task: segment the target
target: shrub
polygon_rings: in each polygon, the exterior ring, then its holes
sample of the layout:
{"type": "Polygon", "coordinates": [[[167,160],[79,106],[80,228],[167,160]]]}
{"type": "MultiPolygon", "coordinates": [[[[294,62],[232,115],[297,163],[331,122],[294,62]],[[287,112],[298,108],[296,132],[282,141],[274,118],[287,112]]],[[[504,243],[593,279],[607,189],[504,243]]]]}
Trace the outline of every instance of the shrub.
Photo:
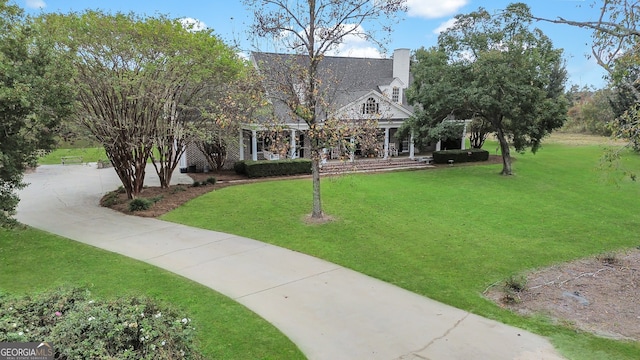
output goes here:
{"type": "Polygon", "coordinates": [[[242,160],[238,161],[234,164],[234,170],[236,174],[243,175],[247,175],[246,168],[246,161],[242,160]]]}
{"type": "Polygon", "coordinates": [[[521,292],[525,290],[526,289],[527,279],[525,276],[510,276],[505,282],[505,288],[508,290],[516,292],[521,292]]]}
{"type": "Polygon", "coordinates": [[[138,198],[131,200],[129,203],[128,208],[130,212],[141,211],[149,209],[153,204],[154,202],[151,200],[143,198],[138,198]]]}
{"type": "Polygon", "coordinates": [[[245,167],[246,175],[251,178],[274,176],[285,176],[301,174],[311,174],[311,159],[286,159],[288,160],[264,161],[245,161],[245,167]]]}
{"type": "Polygon", "coordinates": [[[601,254],[597,256],[596,255],[596,259],[602,262],[603,264],[608,265],[616,265],[620,263],[620,261],[618,258],[617,254],[613,252],[606,252],[608,253],[601,254]]]}
{"type": "Polygon", "coordinates": [[[449,150],[437,151],[433,152],[433,159],[436,164],[447,164],[451,159],[455,163],[473,162],[484,161],[488,160],[489,156],[489,152],[485,150],[481,149],[470,149],[466,150],[449,150]]]}
{"type": "Polygon", "coordinates": [[[62,288],[50,292],[17,298],[6,296],[0,297],[0,336],[0,342],[18,342],[41,341],[47,337],[61,320],[61,315],[67,313],[73,309],[77,301],[86,301],[89,294],[84,290],[72,288],[62,288]]]}
{"type": "Polygon", "coordinates": [[[165,197],[162,195],[158,195],[149,199],[152,203],[155,203],[163,199],[165,197]]]}
{"type": "Polygon", "coordinates": [[[505,280],[504,289],[504,295],[502,301],[507,304],[515,304],[520,302],[520,293],[526,290],[527,278],[524,276],[512,276],[505,280]]]}
{"type": "Polygon", "coordinates": [[[172,190],[173,195],[174,194],[180,192],[186,191],[186,188],[184,186],[180,185],[177,186],[175,186],[172,190]]]}
{"type": "Polygon", "coordinates": [[[113,191],[108,193],[101,199],[101,205],[105,207],[110,207],[119,203],[120,201],[118,197],[118,193],[117,191],[113,191]]]}
{"type": "Polygon", "coordinates": [[[167,305],[159,304],[148,298],[129,297],[109,301],[93,300],[88,291],[74,288],[50,291],[35,297],[12,298],[6,297],[0,299],[0,341],[48,341],[54,344],[57,358],[68,359],[183,359],[203,359],[193,346],[194,329],[188,317],[167,305]]]}
{"type": "Polygon", "coordinates": [[[202,185],[202,183],[198,181],[194,181],[192,184],[192,187],[198,187],[202,185]]]}
{"type": "Polygon", "coordinates": [[[208,184],[215,185],[217,181],[218,180],[214,177],[209,177],[204,181],[208,184]]]}

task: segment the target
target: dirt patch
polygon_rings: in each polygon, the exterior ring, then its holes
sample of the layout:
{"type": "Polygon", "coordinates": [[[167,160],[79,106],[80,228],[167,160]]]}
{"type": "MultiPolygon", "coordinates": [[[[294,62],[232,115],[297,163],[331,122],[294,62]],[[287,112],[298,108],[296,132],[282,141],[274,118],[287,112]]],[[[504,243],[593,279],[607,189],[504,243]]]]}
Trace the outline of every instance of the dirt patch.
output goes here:
{"type": "Polygon", "coordinates": [[[312,217],[312,213],[307,215],[306,214],[303,220],[304,222],[305,223],[309,225],[320,225],[334,221],[335,221],[335,217],[325,214],[323,214],[321,218],[316,218],[312,217]]]}
{"type": "Polygon", "coordinates": [[[599,336],[640,341],[640,249],[634,249],[621,253],[611,253],[554,266],[527,274],[525,289],[519,292],[512,289],[507,297],[503,283],[492,287],[484,294],[500,305],[523,315],[542,314],[550,317],[555,320],[595,334],[599,336]]]}

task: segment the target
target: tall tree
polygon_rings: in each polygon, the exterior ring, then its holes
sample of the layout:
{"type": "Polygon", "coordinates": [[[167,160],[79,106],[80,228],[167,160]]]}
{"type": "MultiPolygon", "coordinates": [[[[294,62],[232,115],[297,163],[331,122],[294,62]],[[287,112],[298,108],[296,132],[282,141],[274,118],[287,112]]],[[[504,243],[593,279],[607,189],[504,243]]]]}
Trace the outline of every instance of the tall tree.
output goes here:
{"type": "Polygon", "coordinates": [[[23,172],[28,164],[35,164],[37,150],[50,150],[54,144],[55,129],[63,118],[71,112],[73,93],[69,81],[71,74],[70,64],[63,54],[56,49],[46,32],[30,19],[24,17],[22,9],[14,5],[9,5],[6,0],[0,0],[0,226],[13,223],[11,217],[19,200],[15,191],[23,187],[23,172]]]}
{"type": "Polygon", "coordinates": [[[456,16],[455,24],[439,36],[437,48],[417,50],[414,70],[415,82],[408,92],[408,100],[419,106],[419,110],[403,131],[410,127],[415,133],[424,135],[426,131],[442,121],[447,115],[484,122],[497,137],[503,158],[502,175],[512,175],[510,144],[519,152],[529,148],[534,152],[538,150],[542,139],[554,129],[561,127],[566,116],[567,100],[563,97],[566,74],[559,49],[555,49],[549,39],[538,29],[531,29],[531,19],[527,16],[529,9],[525,4],[510,4],[503,12],[492,15],[482,8],[469,14],[456,16]]]}
{"type": "Polygon", "coordinates": [[[167,89],[165,103],[165,116],[158,121],[155,139],[155,151],[150,154],[162,187],[168,187],[173,173],[188,142],[196,138],[190,125],[195,121],[201,124],[205,130],[211,122],[220,124],[219,120],[204,117],[204,122],[195,120],[192,115],[205,113],[212,102],[212,98],[219,98],[230,93],[232,88],[229,84],[237,83],[239,75],[243,69],[243,63],[233,49],[214,36],[211,29],[197,30],[183,21],[173,22],[175,34],[170,39],[162,51],[167,56],[163,69],[163,87],[167,89]],[[178,22],[181,26],[175,28],[178,22]]]}
{"type": "MultiPolygon", "coordinates": [[[[280,40],[287,50],[303,56],[305,61],[289,62],[289,73],[295,75],[287,79],[296,79],[295,83],[281,88],[289,93],[287,104],[292,114],[308,125],[312,165],[313,193],[312,218],[323,218],[320,185],[320,164],[322,157],[324,120],[320,114],[326,114],[329,101],[320,90],[321,84],[318,72],[319,65],[326,53],[337,49],[347,36],[355,36],[382,45],[384,37],[377,37],[375,31],[380,29],[366,30],[364,26],[374,26],[373,21],[392,20],[397,13],[405,10],[405,0],[345,0],[341,1],[329,0],[244,0],[245,4],[253,10],[255,19],[252,27],[253,33],[260,37],[280,40]]],[[[389,27],[383,26],[382,30],[391,31],[389,27]]]]}
{"type": "Polygon", "coordinates": [[[162,16],[143,18],[119,13],[112,15],[97,11],[88,11],[82,14],[48,15],[43,22],[57,37],[59,43],[73,54],[76,74],[73,80],[78,92],[78,118],[102,144],[130,199],[136,197],[143,188],[147,160],[151,157],[162,187],[167,187],[190,135],[185,122],[190,120],[191,111],[204,105],[206,91],[216,84],[232,79],[241,67],[241,63],[232,49],[225,45],[208,30],[194,31],[180,21],[162,16]]]}

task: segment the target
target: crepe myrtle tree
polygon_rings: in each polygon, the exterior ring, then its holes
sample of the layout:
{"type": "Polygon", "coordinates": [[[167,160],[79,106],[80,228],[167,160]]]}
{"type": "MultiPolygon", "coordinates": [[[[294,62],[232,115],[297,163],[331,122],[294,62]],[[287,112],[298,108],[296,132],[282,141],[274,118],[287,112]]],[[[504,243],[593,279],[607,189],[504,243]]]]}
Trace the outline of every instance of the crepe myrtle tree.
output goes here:
{"type": "MultiPolygon", "coordinates": [[[[161,187],[168,187],[173,173],[178,164],[188,142],[195,138],[190,126],[194,119],[193,113],[207,114],[212,100],[242,90],[232,89],[245,66],[243,62],[232,48],[228,46],[215,36],[210,29],[197,30],[183,21],[177,21],[186,31],[176,27],[177,34],[172,44],[171,59],[162,69],[164,73],[162,86],[167,89],[164,116],[158,123],[155,139],[155,151],[149,154],[160,180],[161,187]]],[[[236,114],[243,109],[228,110],[232,114],[236,114]]],[[[218,118],[216,123],[220,125],[222,121],[218,118]]]]}
{"type": "Polygon", "coordinates": [[[19,200],[16,191],[25,186],[23,182],[23,174],[27,166],[36,164],[38,150],[50,150],[55,144],[55,132],[62,119],[71,114],[73,93],[69,80],[72,74],[70,63],[63,52],[56,48],[45,30],[30,18],[25,17],[21,8],[4,0],[0,0],[0,226],[8,226],[16,223],[12,218],[19,200]]]}
{"type": "Polygon", "coordinates": [[[213,86],[207,92],[206,107],[195,114],[197,118],[189,122],[196,146],[204,156],[211,169],[221,170],[225,164],[230,144],[236,144],[241,125],[255,122],[255,118],[262,117],[267,113],[268,103],[266,99],[262,79],[253,66],[246,63],[236,77],[231,81],[213,86]]]}
{"type": "Polygon", "coordinates": [[[549,38],[538,29],[531,27],[532,22],[526,4],[510,4],[504,11],[493,15],[481,8],[471,13],[456,16],[454,25],[439,36],[437,47],[416,50],[413,70],[414,82],[408,91],[408,100],[418,108],[414,117],[408,121],[402,132],[412,131],[420,137],[425,137],[431,129],[449,115],[459,119],[474,119],[481,122],[482,131],[491,131],[498,139],[503,161],[502,175],[512,175],[510,145],[520,152],[528,148],[534,152],[539,149],[542,139],[554,129],[561,127],[566,117],[567,102],[563,95],[566,76],[561,50],[554,48],[549,38]]]}
{"type": "Polygon", "coordinates": [[[289,111],[293,117],[305,123],[309,129],[308,134],[312,163],[313,201],[311,217],[317,219],[323,219],[320,185],[320,166],[324,141],[322,137],[325,132],[323,128],[324,119],[321,114],[327,114],[331,102],[327,94],[322,91],[323,87],[318,73],[319,65],[326,54],[337,49],[348,36],[355,36],[382,46],[387,36],[378,36],[377,30],[389,33],[392,27],[383,24],[388,24],[394,20],[397,14],[406,10],[406,0],[345,0],[341,1],[329,0],[244,0],[244,4],[253,11],[254,17],[251,33],[258,37],[277,40],[286,51],[303,56],[304,60],[289,63],[288,73],[294,75],[287,78],[296,80],[293,84],[283,83],[277,91],[288,95],[285,101],[289,111]]]}
{"type": "Polygon", "coordinates": [[[191,136],[185,123],[190,120],[192,111],[204,105],[206,91],[214,84],[223,83],[235,77],[241,67],[241,63],[234,51],[211,33],[208,29],[196,31],[180,20],[163,17],[138,17],[132,14],[108,14],[98,11],[88,11],[81,14],[44,14],[42,22],[56,38],[59,47],[66,49],[74,56],[75,75],[73,81],[78,93],[76,118],[101,142],[129,198],[135,198],[143,189],[147,161],[151,158],[162,187],[167,187],[187,142],[191,136]]]}

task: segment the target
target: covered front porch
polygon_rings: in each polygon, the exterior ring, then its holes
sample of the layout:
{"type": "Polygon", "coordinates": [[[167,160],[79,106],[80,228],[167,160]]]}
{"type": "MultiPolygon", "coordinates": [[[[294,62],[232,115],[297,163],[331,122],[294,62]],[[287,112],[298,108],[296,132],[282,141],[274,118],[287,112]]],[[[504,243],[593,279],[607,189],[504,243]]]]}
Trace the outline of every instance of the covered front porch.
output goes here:
{"type": "MultiPolygon", "coordinates": [[[[273,132],[263,128],[241,129],[239,135],[239,160],[271,160],[305,158],[311,158],[311,145],[307,134],[309,129],[300,127],[282,130],[277,136],[273,136],[273,132]]],[[[414,145],[413,136],[407,137],[401,140],[396,139],[395,135],[400,125],[396,124],[379,125],[376,143],[366,146],[359,144],[354,137],[344,139],[340,144],[323,149],[323,160],[342,160],[353,161],[360,158],[372,158],[387,159],[402,156],[414,160],[419,152],[414,145]]]]}

